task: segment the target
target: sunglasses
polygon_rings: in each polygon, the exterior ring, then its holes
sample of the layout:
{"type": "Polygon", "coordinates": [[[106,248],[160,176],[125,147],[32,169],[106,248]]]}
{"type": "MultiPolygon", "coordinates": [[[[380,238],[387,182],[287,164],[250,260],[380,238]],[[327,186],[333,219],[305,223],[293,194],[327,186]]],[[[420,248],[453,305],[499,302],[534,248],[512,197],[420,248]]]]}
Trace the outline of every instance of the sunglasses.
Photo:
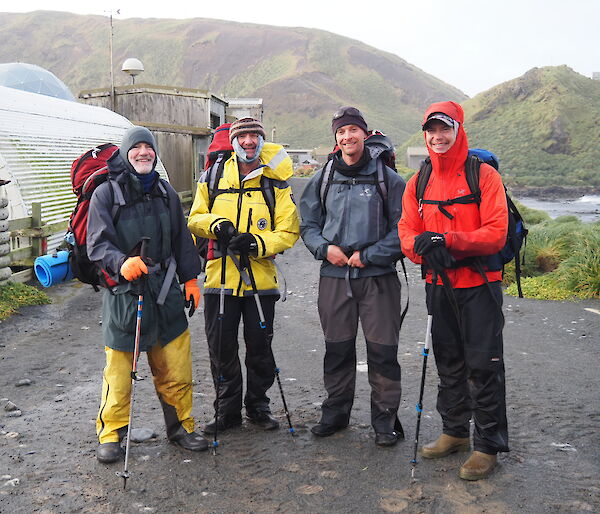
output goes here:
{"type": "Polygon", "coordinates": [[[333,120],[335,120],[341,118],[346,115],[364,118],[364,117],[361,112],[357,108],[353,107],[343,107],[341,108],[333,114],[333,120]]]}

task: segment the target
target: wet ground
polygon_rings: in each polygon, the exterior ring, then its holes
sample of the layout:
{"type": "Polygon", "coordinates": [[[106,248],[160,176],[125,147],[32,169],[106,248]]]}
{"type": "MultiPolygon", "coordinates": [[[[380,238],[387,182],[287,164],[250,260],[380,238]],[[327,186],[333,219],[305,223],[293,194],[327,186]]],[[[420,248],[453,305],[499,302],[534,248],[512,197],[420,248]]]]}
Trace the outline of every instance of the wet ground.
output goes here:
{"type": "MultiPolygon", "coordinates": [[[[132,446],[127,491],[115,474],[123,465],[102,465],[96,461],[95,417],[99,402],[103,354],[100,320],[100,296],[89,287],[73,283],[51,287],[52,305],[26,308],[0,326],[0,495],[0,512],[6,513],[269,512],[434,512],[439,513],[600,512],[600,399],[598,373],[600,362],[600,301],[550,302],[505,297],[505,353],[507,372],[507,397],[511,452],[500,456],[498,470],[487,480],[469,484],[456,476],[465,455],[454,455],[438,461],[418,461],[415,481],[410,480],[418,393],[422,361],[420,356],[426,321],[422,284],[415,267],[409,267],[410,309],[401,334],[399,356],[402,367],[403,399],[399,414],[408,438],[393,448],[376,448],[369,422],[369,396],[364,339],[358,341],[359,368],[356,399],[350,427],[328,439],[315,439],[308,430],[319,418],[319,404],[323,400],[322,373],[323,343],[316,308],[318,264],[300,243],[277,260],[287,274],[288,300],[277,306],[274,351],[297,435],[293,438],[287,430],[277,385],[270,392],[273,410],[283,424],[277,432],[264,432],[249,423],[222,434],[218,455],[189,453],[168,443],[145,356],[140,359],[142,380],[137,387],[134,426],[154,428],[159,437],[132,446]],[[9,400],[22,415],[3,409],[9,400]]],[[[201,312],[192,318],[195,417],[201,427],[212,417],[213,392],[201,312]]],[[[438,435],[441,423],[435,410],[436,366],[430,358],[420,439],[425,443],[438,435]]]]}

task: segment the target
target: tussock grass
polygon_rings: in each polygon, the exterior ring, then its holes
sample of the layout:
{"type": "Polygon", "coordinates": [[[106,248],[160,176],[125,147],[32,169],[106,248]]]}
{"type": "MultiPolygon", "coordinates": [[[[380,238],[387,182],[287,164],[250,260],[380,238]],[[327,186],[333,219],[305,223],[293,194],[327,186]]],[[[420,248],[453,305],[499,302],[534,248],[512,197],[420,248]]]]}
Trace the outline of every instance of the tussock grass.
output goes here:
{"type": "MultiPolygon", "coordinates": [[[[562,219],[547,221],[530,227],[525,256],[522,284],[524,297],[550,300],[600,298],[600,222],[586,223],[566,217],[562,219]]],[[[510,263],[505,272],[505,282],[510,283],[506,293],[517,295],[517,289],[514,283],[514,263],[510,263]]]]}

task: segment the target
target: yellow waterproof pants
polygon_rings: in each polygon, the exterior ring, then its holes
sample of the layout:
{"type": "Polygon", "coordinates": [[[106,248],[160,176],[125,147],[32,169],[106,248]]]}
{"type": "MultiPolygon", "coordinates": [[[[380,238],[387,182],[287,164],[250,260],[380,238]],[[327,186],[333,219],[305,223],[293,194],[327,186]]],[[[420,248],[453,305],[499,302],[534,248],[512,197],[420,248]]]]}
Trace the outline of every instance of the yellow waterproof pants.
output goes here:
{"type": "MultiPolygon", "coordinates": [[[[190,332],[187,328],[182,334],[163,347],[159,344],[154,345],[147,354],[156,391],[162,406],[169,438],[181,426],[190,434],[194,429],[194,420],[191,415],[192,407],[192,377],[190,332]]],[[[105,347],[106,363],[103,374],[102,399],[96,422],[96,430],[100,443],[116,442],[120,440],[118,430],[128,425],[129,417],[133,352],[124,352],[105,347]]]]}

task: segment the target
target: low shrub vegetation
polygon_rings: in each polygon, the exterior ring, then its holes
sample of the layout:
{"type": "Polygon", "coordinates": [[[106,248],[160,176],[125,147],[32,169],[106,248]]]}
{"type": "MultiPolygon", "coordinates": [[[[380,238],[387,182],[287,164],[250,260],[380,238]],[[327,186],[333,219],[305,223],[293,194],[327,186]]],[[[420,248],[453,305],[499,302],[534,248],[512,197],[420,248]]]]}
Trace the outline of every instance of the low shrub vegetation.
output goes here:
{"type": "Polygon", "coordinates": [[[20,307],[32,305],[39,305],[51,303],[50,299],[46,293],[34,287],[25,284],[8,282],[7,284],[0,286],[0,320],[3,320],[16,313],[20,307]]]}
{"type": "MultiPolygon", "coordinates": [[[[530,221],[540,219],[537,214],[526,211],[524,215],[529,230],[522,269],[522,288],[525,297],[549,300],[600,298],[600,222],[590,223],[581,222],[575,216],[565,216],[552,220],[547,219],[537,223],[530,221]]],[[[514,261],[505,268],[505,282],[508,294],[517,295],[517,288],[515,282],[514,261]]]]}

